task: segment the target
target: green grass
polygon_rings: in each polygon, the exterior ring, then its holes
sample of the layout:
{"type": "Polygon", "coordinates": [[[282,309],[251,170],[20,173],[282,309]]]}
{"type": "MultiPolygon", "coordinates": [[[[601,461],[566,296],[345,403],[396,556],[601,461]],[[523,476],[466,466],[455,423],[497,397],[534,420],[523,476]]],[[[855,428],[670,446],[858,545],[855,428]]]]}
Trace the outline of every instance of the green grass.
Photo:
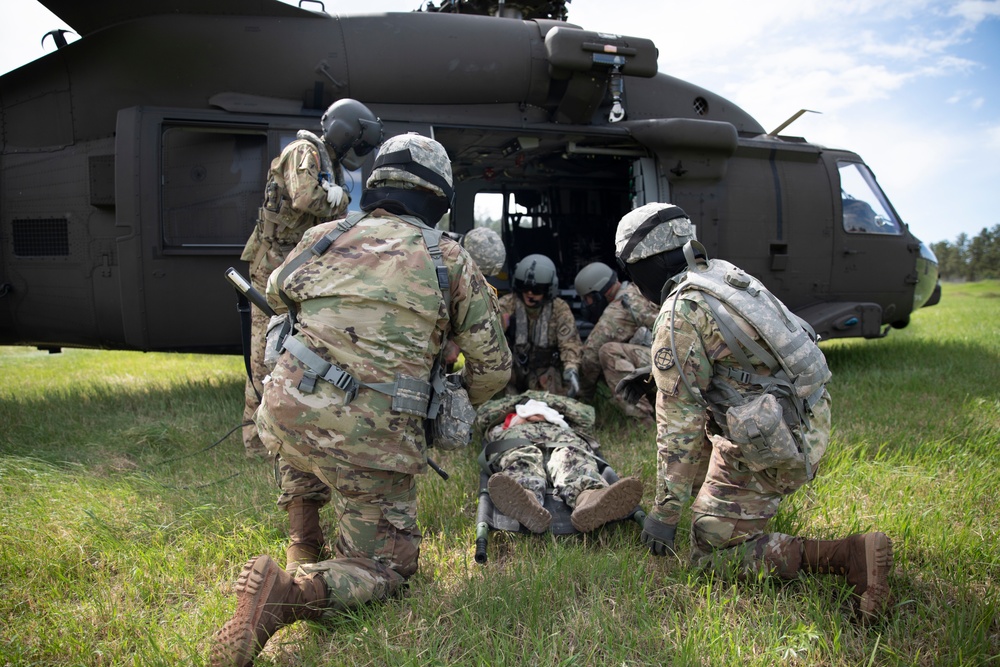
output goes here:
{"type": "MultiPolygon", "coordinates": [[[[473,451],[436,454],[452,479],[420,478],[421,568],[404,597],[320,623],[301,623],[281,631],[258,661],[259,665],[981,665],[1000,663],[1000,545],[1000,283],[946,284],[940,305],[916,312],[909,327],[876,341],[833,341],[822,344],[833,371],[834,438],[816,481],[784,502],[773,526],[784,532],[826,539],[878,528],[895,540],[896,567],[890,580],[897,600],[889,618],[868,627],[851,620],[849,592],[835,576],[739,584],[702,574],[677,559],[652,559],[638,544],[638,526],[625,522],[584,537],[559,538],[491,533],[487,565],[472,560],[478,472],[473,451]]],[[[261,552],[283,560],[286,525],[269,463],[245,458],[237,430],[242,408],[243,367],[241,358],[74,350],[55,355],[11,346],[0,352],[0,628],[0,665],[204,665],[211,635],[234,610],[233,582],[246,559],[261,552]]],[[[640,430],[603,399],[597,404],[604,454],[621,474],[640,474],[650,503],[655,476],[653,432],[640,430]]],[[[687,553],[687,530],[681,530],[677,546],[687,553]]],[[[334,517],[323,513],[330,535],[334,517]]]]}

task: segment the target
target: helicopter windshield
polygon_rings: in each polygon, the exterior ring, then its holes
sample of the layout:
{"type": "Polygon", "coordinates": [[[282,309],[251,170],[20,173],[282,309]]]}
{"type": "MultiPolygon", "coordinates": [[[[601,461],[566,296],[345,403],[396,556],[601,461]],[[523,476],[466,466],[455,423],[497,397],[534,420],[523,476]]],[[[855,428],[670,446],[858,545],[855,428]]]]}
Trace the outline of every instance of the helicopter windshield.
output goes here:
{"type": "Polygon", "coordinates": [[[901,225],[893,213],[884,194],[879,187],[874,177],[865,164],[841,161],[838,165],[841,184],[844,230],[850,233],[900,235],[902,231],[901,225]]]}

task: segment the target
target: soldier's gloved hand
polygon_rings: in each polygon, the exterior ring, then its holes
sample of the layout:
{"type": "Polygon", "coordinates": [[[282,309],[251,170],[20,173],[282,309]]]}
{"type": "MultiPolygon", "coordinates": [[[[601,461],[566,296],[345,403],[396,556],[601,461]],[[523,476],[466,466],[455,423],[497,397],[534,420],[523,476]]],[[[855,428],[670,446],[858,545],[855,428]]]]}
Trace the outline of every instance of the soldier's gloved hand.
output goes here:
{"type": "Polygon", "coordinates": [[[651,366],[645,366],[635,370],[624,377],[615,387],[615,393],[619,395],[627,402],[634,405],[644,396],[648,398],[651,404],[655,404],[656,386],[651,373],[651,366]]]}
{"type": "Polygon", "coordinates": [[[326,192],[328,202],[332,208],[337,208],[341,202],[344,196],[344,192],[343,188],[336,184],[326,180],[321,182],[321,186],[326,192]]]}
{"type": "Polygon", "coordinates": [[[563,379],[568,388],[567,395],[570,398],[575,398],[579,393],[580,389],[578,369],[570,367],[565,369],[563,373],[563,379]]]}
{"type": "Polygon", "coordinates": [[[648,546],[652,555],[656,556],[675,555],[674,546],[674,539],[676,532],[676,526],[666,524],[656,519],[651,516],[647,515],[644,521],[640,539],[643,544],[648,546]]]}

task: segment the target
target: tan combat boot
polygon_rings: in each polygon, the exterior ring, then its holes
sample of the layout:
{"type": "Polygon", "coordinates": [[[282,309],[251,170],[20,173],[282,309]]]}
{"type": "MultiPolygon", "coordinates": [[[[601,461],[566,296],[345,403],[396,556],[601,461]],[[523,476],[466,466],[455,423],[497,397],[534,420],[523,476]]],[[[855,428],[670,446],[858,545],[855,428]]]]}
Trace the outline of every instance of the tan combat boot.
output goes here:
{"type": "Polygon", "coordinates": [[[500,512],[517,521],[523,526],[533,533],[544,533],[549,529],[552,518],[551,514],[541,505],[533,493],[524,488],[511,477],[501,473],[492,475],[488,482],[488,490],[493,503],[500,512]]]}
{"type": "Polygon", "coordinates": [[[641,481],[633,476],[618,481],[608,487],[583,491],[578,496],[575,507],[571,515],[571,523],[579,532],[589,532],[609,522],[625,518],[635,509],[641,499],[643,490],[641,481]]]}
{"type": "Polygon", "coordinates": [[[251,559],[244,567],[235,586],[238,598],[235,615],[215,634],[210,663],[213,667],[248,667],[274,633],[282,627],[298,620],[318,619],[327,604],[328,591],[320,574],[294,579],[290,576],[269,556],[263,555],[251,559]]]}
{"type": "Polygon", "coordinates": [[[885,612],[891,598],[887,577],[893,566],[892,541],[882,531],[864,534],[855,534],[841,540],[824,541],[803,539],[802,553],[806,570],[817,573],[843,575],[854,588],[854,593],[858,601],[858,611],[863,618],[870,620],[885,612]]]}
{"type": "Polygon", "coordinates": [[[299,565],[317,563],[324,544],[324,537],[320,523],[320,511],[321,503],[295,498],[287,507],[289,526],[290,543],[286,550],[286,572],[294,576],[299,565]]]}

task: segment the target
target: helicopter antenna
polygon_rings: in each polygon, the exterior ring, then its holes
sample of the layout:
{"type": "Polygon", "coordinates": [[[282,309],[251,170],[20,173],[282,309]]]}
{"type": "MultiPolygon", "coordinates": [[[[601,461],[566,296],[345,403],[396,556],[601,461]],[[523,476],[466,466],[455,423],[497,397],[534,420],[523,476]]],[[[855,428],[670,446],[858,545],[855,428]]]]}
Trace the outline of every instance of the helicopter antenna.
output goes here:
{"type": "Polygon", "coordinates": [[[769,133],[768,136],[775,136],[777,135],[805,113],[821,113],[821,112],[805,109],[801,109],[794,114],[783,123],[769,133]]]}

